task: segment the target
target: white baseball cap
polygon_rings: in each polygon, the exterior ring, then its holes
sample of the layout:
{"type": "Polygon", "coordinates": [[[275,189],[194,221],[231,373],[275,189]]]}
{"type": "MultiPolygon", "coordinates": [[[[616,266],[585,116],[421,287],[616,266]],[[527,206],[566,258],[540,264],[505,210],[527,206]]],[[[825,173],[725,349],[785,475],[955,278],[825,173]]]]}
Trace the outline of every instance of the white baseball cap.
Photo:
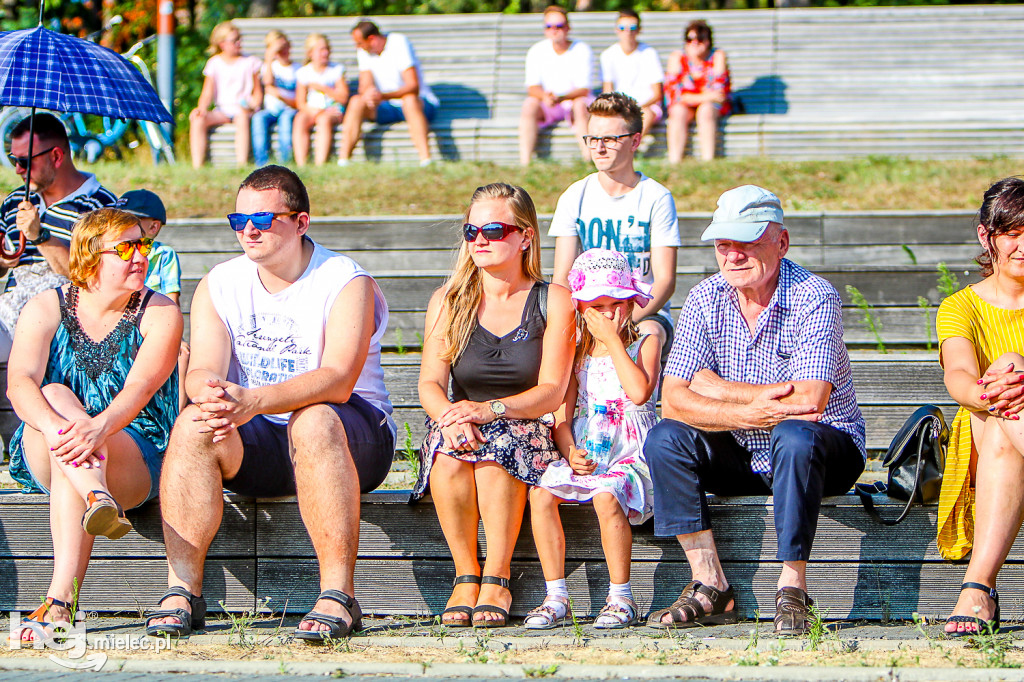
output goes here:
{"type": "Polygon", "coordinates": [[[720,196],[712,222],[701,235],[701,241],[710,241],[724,239],[747,243],[757,241],[763,234],[769,223],[773,222],[783,226],[783,211],[780,200],[774,193],[754,185],[745,185],[727,191],[720,196]]]}

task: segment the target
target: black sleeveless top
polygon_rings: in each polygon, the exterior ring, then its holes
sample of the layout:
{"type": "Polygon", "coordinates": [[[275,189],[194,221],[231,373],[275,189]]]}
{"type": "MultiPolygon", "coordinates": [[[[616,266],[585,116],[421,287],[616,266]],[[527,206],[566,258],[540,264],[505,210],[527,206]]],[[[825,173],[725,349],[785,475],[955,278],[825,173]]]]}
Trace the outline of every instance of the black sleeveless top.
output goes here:
{"type": "Polygon", "coordinates": [[[541,310],[540,292],[548,286],[546,282],[536,282],[531,290],[524,308],[520,325],[503,337],[498,337],[477,324],[463,353],[451,366],[452,401],[469,400],[476,402],[488,402],[521,393],[537,385],[542,353],[543,337],[546,325],[546,317],[541,310]]]}

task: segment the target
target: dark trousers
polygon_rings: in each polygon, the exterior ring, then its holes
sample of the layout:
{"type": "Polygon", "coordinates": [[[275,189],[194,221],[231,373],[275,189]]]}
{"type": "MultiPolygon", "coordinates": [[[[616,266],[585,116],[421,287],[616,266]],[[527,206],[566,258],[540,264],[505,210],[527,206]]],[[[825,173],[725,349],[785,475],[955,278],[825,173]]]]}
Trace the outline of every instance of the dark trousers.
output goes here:
{"type": "Polygon", "coordinates": [[[810,554],[823,496],[843,494],[850,490],[864,469],[864,460],[854,441],[848,434],[830,426],[799,420],[784,420],[772,430],[770,448],[771,474],[757,474],[750,470],[751,453],[739,445],[729,432],[705,432],[675,420],[663,419],[647,436],[644,451],[654,485],[655,534],[659,536],[675,536],[711,529],[706,492],[723,495],[773,495],[775,524],[778,541],[777,559],[783,561],[808,561],[810,554]]]}

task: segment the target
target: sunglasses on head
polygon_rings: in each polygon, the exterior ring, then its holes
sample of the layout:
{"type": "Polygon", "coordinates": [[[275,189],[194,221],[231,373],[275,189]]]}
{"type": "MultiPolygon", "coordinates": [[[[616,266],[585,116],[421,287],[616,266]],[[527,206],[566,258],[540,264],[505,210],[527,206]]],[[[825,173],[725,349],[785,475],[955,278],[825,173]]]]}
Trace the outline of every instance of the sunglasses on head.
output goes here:
{"type": "Polygon", "coordinates": [[[568,25],[564,23],[546,23],[544,28],[554,30],[565,29],[568,25]]]}
{"type": "Polygon", "coordinates": [[[621,31],[626,31],[635,32],[639,30],[639,24],[618,24],[617,29],[621,31]]]}
{"type": "Polygon", "coordinates": [[[699,36],[695,34],[691,34],[691,35],[686,36],[686,42],[703,42],[703,39],[699,36]]]}
{"type": "Polygon", "coordinates": [[[153,243],[153,239],[148,237],[144,237],[137,239],[124,241],[114,245],[113,249],[107,249],[101,253],[115,253],[124,261],[129,261],[132,257],[133,251],[137,250],[141,256],[148,257],[152,249],[153,243]]]}
{"type": "Polygon", "coordinates": [[[297,215],[298,211],[291,211],[278,213],[270,212],[259,212],[250,214],[240,213],[233,213],[226,215],[232,229],[237,232],[241,232],[245,229],[247,224],[251,221],[256,229],[261,230],[269,229],[275,218],[297,215]]]}
{"type": "Polygon", "coordinates": [[[481,231],[487,241],[499,241],[504,239],[512,233],[520,230],[519,226],[498,222],[491,222],[481,226],[477,226],[467,222],[463,226],[463,231],[464,237],[467,242],[474,242],[481,231]]]}
{"type": "Polygon", "coordinates": [[[51,147],[47,149],[31,155],[31,157],[23,156],[16,156],[10,153],[6,156],[12,165],[24,168],[28,168],[30,161],[51,151],[56,147],[51,147]]]}

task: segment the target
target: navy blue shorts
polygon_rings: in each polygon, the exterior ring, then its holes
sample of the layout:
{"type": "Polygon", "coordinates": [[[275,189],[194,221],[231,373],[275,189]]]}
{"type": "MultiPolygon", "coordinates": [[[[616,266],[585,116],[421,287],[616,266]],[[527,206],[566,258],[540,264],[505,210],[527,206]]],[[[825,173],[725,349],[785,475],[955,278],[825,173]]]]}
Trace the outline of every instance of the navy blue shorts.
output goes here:
{"type": "MultiPolygon", "coordinates": [[[[237,428],[243,444],[243,459],[239,470],[232,480],[224,481],[224,488],[237,494],[249,497],[278,497],[296,494],[294,466],[291,460],[286,424],[279,424],[261,415],[237,428]]],[[[385,414],[360,396],[353,394],[347,402],[342,404],[326,404],[338,414],[344,428],[350,452],[358,473],[361,492],[370,492],[382,483],[390,470],[394,454],[394,439],[385,414]]]]}
{"type": "MultiPolygon", "coordinates": [[[[387,124],[405,121],[405,117],[400,100],[386,100],[379,104],[376,111],[376,122],[379,124],[387,124]]],[[[435,118],[437,111],[437,107],[432,103],[421,98],[425,118],[429,122],[435,118]]]]}

